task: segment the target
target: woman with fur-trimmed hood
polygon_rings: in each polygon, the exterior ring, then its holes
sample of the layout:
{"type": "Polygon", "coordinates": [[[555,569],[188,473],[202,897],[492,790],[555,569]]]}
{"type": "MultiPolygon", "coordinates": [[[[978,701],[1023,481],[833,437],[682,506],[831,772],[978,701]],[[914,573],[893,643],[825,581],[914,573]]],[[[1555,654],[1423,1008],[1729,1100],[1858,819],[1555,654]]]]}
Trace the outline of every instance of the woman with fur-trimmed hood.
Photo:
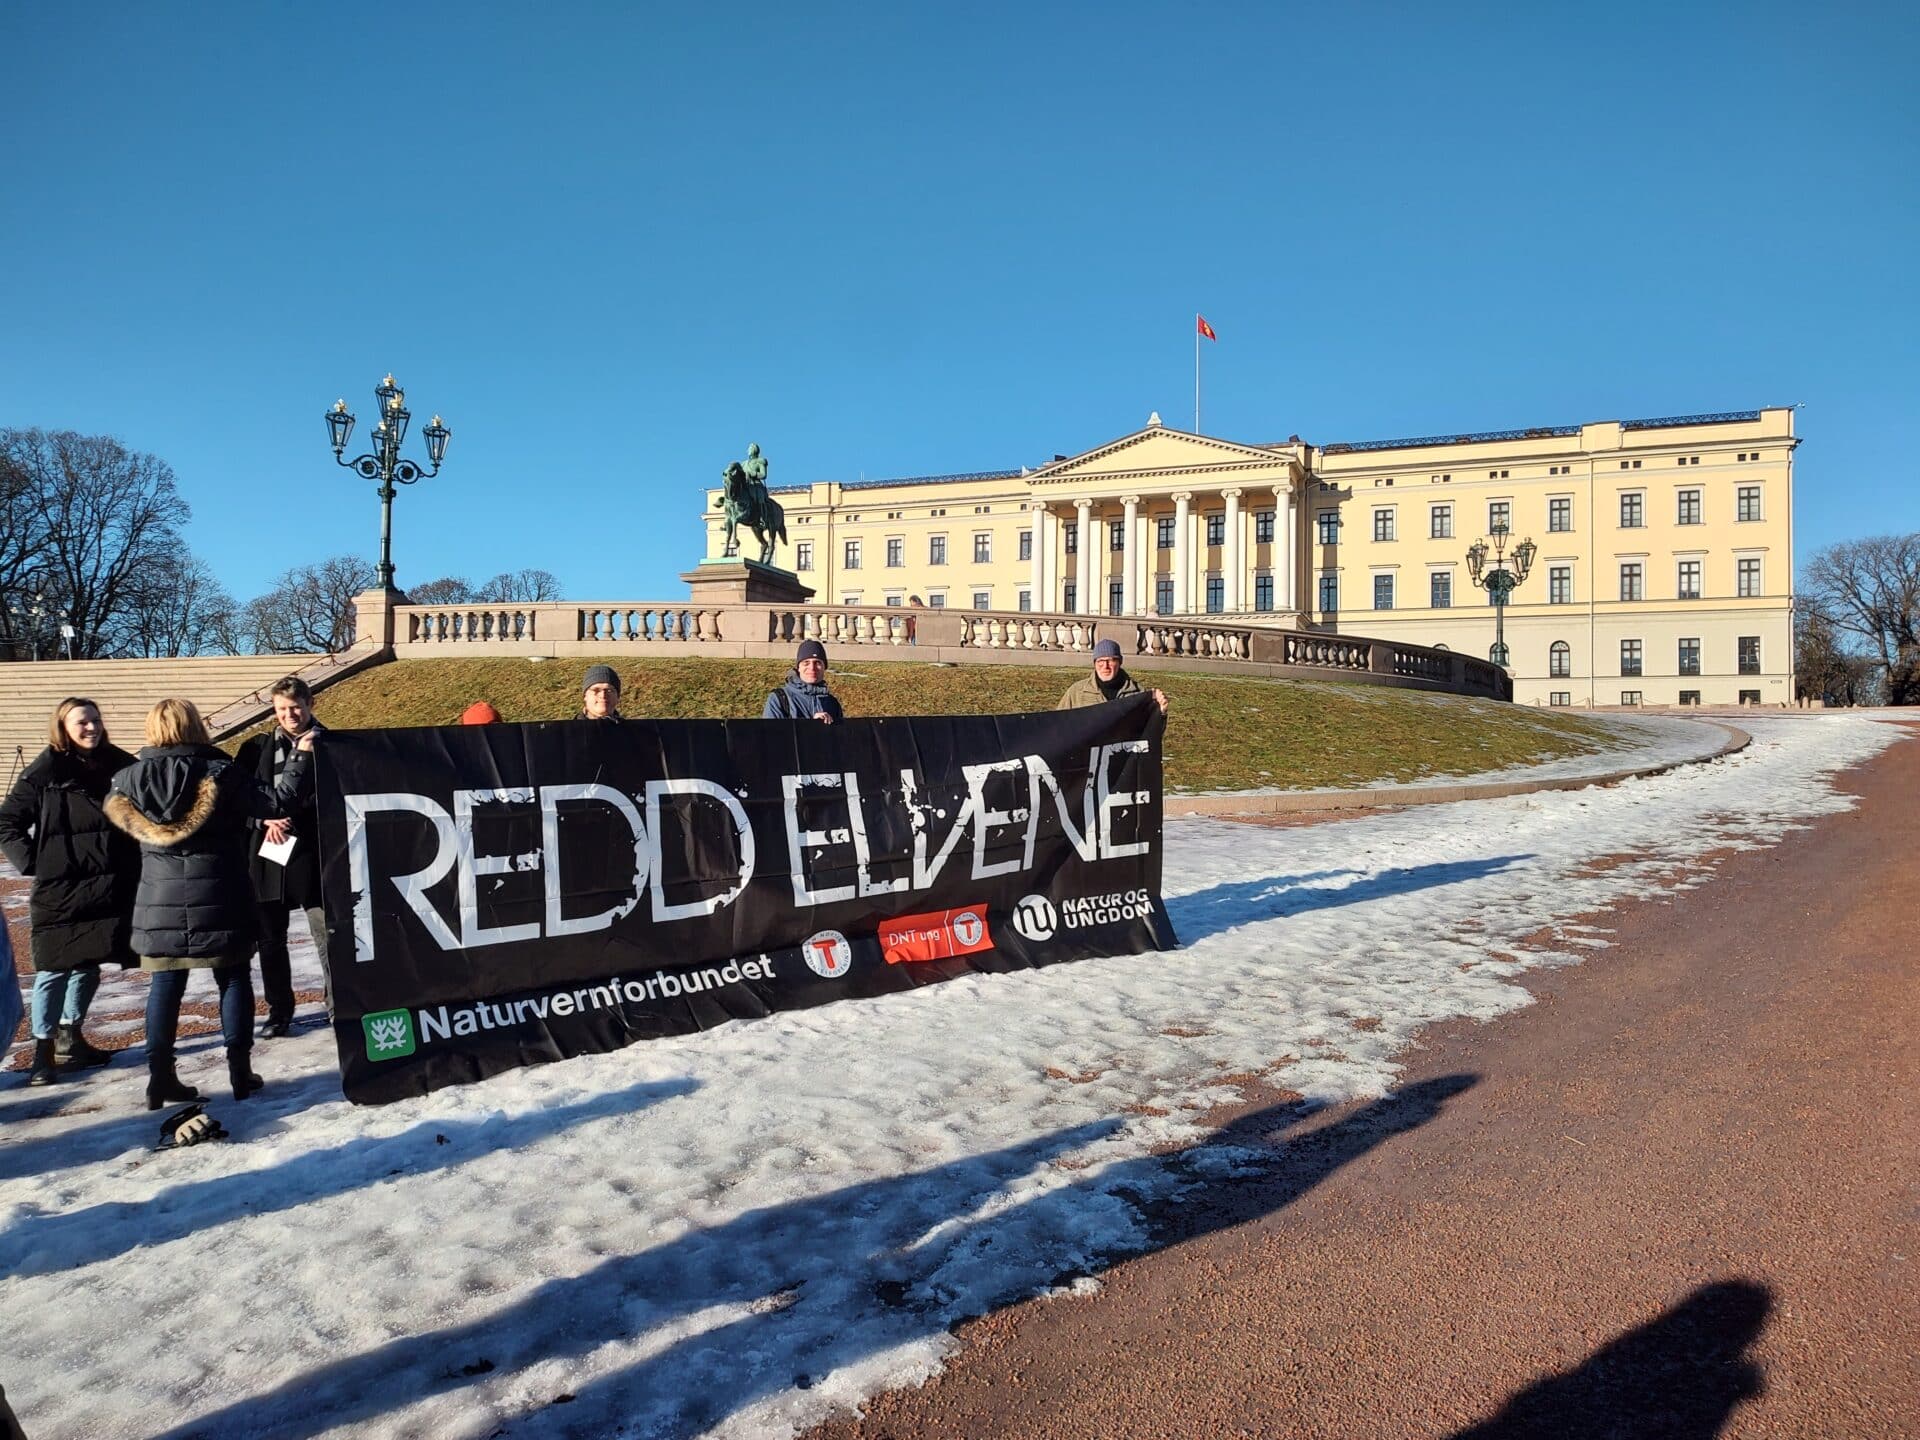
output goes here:
{"type": "Polygon", "coordinates": [[[218,991],[233,1096],[243,1100],[264,1083],[249,1068],[254,1003],[249,966],[255,939],[254,897],[248,867],[249,818],[280,819],[296,802],[310,763],[312,735],[302,736],[276,788],[253,778],[212,745],[202,717],[190,701],[169,698],[156,703],[145,720],[146,745],[132,764],[115,775],[104,809],[109,820],[140,843],[142,861],[132,918],[131,947],[151,977],[145,1025],[149,1067],[148,1108],[200,1098],[198,1090],[179,1081],[173,1063],[179,1008],[191,969],[212,968],[218,991]]]}

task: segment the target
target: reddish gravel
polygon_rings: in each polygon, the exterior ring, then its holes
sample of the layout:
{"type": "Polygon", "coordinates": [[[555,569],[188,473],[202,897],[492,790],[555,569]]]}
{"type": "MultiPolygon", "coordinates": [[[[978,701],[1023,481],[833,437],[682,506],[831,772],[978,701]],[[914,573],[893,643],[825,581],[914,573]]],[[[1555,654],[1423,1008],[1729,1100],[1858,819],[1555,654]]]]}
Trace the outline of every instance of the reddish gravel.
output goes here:
{"type": "Polygon", "coordinates": [[[1767,850],[1721,858],[1713,881],[1670,899],[1608,913],[1617,948],[1528,982],[1541,1003],[1493,1024],[1441,1027],[1413,1058],[1401,1099],[1303,1119],[1282,1106],[1250,1111],[1228,1127],[1268,1147],[1271,1169],[1163,1218],[1165,1248],[1109,1271],[1098,1296],[1020,1305],[969,1325],[946,1373],[922,1389],[877,1397],[864,1416],[821,1427],[817,1440],[1282,1436],[1395,1437],[1920,1437],[1920,1299],[1916,1299],[1920,952],[1920,743],[1906,742],[1846,778],[1863,805],[1767,850]]]}

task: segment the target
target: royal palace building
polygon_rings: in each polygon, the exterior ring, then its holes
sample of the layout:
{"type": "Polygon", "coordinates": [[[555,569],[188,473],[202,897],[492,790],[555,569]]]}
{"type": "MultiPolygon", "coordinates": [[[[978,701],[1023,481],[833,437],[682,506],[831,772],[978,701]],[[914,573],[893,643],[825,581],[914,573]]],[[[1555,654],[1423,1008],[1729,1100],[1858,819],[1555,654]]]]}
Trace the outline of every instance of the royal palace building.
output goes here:
{"type": "MultiPolygon", "coordinates": [[[[1531,568],[1506,607],[1505,630],[1517,701],[1542,705],[1784,704],[1792,700],[1792,409],[1772,409],[1316,446],[1298,439],[1259,445],[1168,429],[1154,416],[1145,429],[1039,467],[919,478],[774,486],[788,535],[773,557],[830,604],[1118,615],[1182,615],[1409,641],[1486,656],[1495,641],[1495,612],[1473,576],[1468,547],[1501,531],[1507,552],[1531,540],[1531,568]]],[[[723,551],[719,489],[708,492],[708,557],[723,551]]]]}

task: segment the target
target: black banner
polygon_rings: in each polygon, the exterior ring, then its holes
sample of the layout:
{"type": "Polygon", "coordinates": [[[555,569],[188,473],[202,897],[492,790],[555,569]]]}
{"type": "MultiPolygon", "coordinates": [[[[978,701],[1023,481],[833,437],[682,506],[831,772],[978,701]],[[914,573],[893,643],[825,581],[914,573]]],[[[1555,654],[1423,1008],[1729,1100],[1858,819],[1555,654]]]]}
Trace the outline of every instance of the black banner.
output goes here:
{"type": "Polygon", "coordinates": [[[347,1098],[378,1103],[536,1063],[789,1009],[901,990],[952,977],[1175,945],[1161,896],[1161,715],[1149,697],[1086,708],[1032,715],[854,720],[834,725],[785,721],[569,722],[326,733],[317,751],[320,833],[336,1036],[347,1098]]]}

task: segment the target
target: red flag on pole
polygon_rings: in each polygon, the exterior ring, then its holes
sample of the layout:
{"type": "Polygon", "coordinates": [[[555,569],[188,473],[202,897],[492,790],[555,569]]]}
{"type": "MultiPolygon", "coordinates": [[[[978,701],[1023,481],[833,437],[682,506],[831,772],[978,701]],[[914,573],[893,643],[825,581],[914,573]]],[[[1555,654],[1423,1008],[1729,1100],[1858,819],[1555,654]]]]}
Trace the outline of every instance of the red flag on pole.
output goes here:
{"type": "Polygon", "coordinates": [[[1197,315],[1197,333],[1210,341],[1217,341],[1217,335],[1205,318],[1197,315]]]}

